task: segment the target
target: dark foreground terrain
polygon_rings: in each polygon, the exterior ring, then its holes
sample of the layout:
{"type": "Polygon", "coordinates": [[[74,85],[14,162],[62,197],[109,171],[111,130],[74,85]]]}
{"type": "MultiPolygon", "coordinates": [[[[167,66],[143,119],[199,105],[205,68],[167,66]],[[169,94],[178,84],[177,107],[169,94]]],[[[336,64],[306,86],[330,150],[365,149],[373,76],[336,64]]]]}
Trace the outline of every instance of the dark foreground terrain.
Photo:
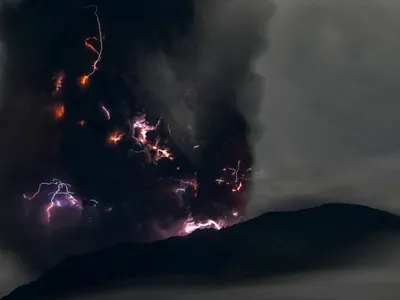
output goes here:
{"type": "Polygon", "coordinates": [[[400,229],[400,217],[381,211],[357,205],[335,204],[328,204],[319,207],[291,212],[273,212],[220,231],[200,230],[189,236],[170,239],[149,244],[121,244],[99,251],[69,258],[30,284],[18,288],[8,296],[1,298],[5,300],[14,299],[57,299],[94,291],[110,290],[129,284],[143,287],[143,278],[152,278],[151,284],[168,284],[168,282],[160,282],[155,278],[183,278],[179,284],[210,283],[219,285],[252,279],[263,278],[304,271],[332,267],[340,267],[353,263],[360,258],[360,250],[363,245],[379,243],[380,236],[397,234],[400,229]]]}

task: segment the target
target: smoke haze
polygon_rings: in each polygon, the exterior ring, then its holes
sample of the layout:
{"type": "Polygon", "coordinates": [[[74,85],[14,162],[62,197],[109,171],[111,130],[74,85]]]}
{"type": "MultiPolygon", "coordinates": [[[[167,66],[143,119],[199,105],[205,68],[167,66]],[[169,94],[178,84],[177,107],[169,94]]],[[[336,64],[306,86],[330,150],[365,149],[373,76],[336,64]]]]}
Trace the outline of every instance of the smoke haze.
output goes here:
{"type": "Polygon", "coordinates": [[[400,75],[400,41],[398,37],[400,30],[400,5],[395,1],[296,1],[276,0],[277,9],[270,28],[271,47],[256,64],[257,71],[266,77],[267,87],[260,116],[266,128],[256,148],[256,154],[259,166],[265,171],[262,178],[255,184],[254,196],[249,208],[250,213],[255,214],[271,209],[301,207],[303,203],[286,203],[281,197],[306,195],[359,203],[396,212],[400,209],[398,180],[400,165],[398,133],[400,129],[399,115],[400,111],[400,89],[398,82],[400,75]]]}

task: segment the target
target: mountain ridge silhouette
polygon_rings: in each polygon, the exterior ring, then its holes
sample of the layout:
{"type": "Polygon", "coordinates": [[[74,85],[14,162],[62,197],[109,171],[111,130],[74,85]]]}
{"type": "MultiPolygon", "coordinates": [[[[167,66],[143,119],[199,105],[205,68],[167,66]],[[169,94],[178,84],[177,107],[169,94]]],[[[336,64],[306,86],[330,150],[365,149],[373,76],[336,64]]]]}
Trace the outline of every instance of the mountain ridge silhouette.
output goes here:
{"type": "Polygon", "coordinates": [[[349,204],[325,204],[319,207],[283,212],[270,212],[255,218],[219,231],[211,230],[198,230],[186,237],[175,237],[146,244],[122,243],[93,252],[69,257],[34,281],[18,288],[1,299],[48,299],[53,296],[64,296],[78,292],[84,292],[92,289],[109,288],[127,281],[143,285],[142,278],[163,278],[183,276],[183,281],[192,278],[194,282],[202,282],[223,284],[255,278],[275,276],[283,274],[347,264],[357,258],[357,249],[380,234],[395,233],[400,232],[400,217],[383,211],[364,206],[349,204]]]}

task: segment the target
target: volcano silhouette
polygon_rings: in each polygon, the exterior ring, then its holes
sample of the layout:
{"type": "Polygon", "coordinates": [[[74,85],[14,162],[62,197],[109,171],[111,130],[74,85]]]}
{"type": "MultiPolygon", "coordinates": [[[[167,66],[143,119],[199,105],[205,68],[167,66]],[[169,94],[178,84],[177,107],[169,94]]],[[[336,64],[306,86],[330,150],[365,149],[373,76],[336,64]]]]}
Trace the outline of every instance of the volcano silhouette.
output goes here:
{"type": "Polygon", "coordinates": [[[346,204],[326,204],[319,207],[290,212],[275,212],[267,213],[249,221],[219,231],[209,230],[199,230],[188,236],[178,237],[147,244],[119,244],[99,251],[77,256],[72,256],[31,283],[18,288],[3,299],[44,299],[92,290],[111,289],[117,284],[128,281],[130,285],[142,284],[144,278],[152,278],[154,282],[163,283],[156,278],[171,278],[175,276],[183,276],[194,282],[212,282],[221,284],[225,282],[240,281],[252,278],[267,277],[350,263],[357,254],[357,248],[380,234],[392,233],[400,230],[400,217],[388,213],[363,206],[346,204]]]}

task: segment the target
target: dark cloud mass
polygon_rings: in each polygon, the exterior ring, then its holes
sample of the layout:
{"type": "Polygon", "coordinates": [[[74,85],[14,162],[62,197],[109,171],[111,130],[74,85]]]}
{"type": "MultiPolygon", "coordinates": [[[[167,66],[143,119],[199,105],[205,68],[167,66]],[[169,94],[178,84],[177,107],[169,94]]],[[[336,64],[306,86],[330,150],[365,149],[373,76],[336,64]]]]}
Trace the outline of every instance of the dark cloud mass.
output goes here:
{"type": "Polygon", "coordinates": [[[156,121],[160,115],[171,130],[172,147],[185,171],[192,174],[195,170],[200,186],[198,198],[203,200],[191,203],[191,213],[197,217],[221,217],[234,208],[243,213],[247,203],[246,192],[235,198],[227,189],[215,189],[215,181],[224,166],[233,166],[241,159],[242,168],[250,168],[253,162],[253,144],[262,131],[257,117],[264,85],[264,79],[252,71],[253,63],[260,53],[267,49],[267,25],[274,12],[274,5],[269,1],[260,1],[248,7],[244,1],[167,1],[157,0],[127,3],[121,1],[103,2],[31,0],[18,3],[4,3],[1,13],[1,89],[0,134],[5,142],[0,147],[1,215],[0,247],[15,252],[29,268],[40,271],[70,253],[83,251],[120,240],[149,240],[174,234],[175,223],[187,216],[188,212],[177,205],[168,187],[158,179],[175,175],[171,170],[177,166],[160,161],[159,168],[148,167],[149,171],[139,173],[144,167],[143,161],[131,158],[130,145],[121,144],[114,152],[103,145],[108,133],[115,129],[128,130],[127,122],[136,110],[145,110],[149,118],[156,121]],[[92,223],[76,227],[79,217],[75,211],[62,213],[50,227],[37,219],[44,216],[43,207],[32,201],[24,201],[21,194],[34,191],[40,182],[54,177],[68,180],[78,195],[97,199],[102,210],[113,208],[112,214],[85,210],[92,223]],[[83,44],[85,38],[96,33],[96,24],[92,10],[84,8],[91,3],[97,5],[105,37],[103,60],[88,89],[81,89],[76,79],[87,71],[94,56],[86,50],[83,44]],[[54,122],[50,109],[56,104],[51,94],[53,87],[52,77],[61,70],[66,75],[59,101],[65,102],[65,121],[54,122]],[[112,120],[107,123],[99,110],[100,103],[112,111],[112,120]],[[84,131],[75,125],[82,118],[88,122],[84,131]],[[199,151],[193,151],[193,142],[200,145],[199,151]]]}

